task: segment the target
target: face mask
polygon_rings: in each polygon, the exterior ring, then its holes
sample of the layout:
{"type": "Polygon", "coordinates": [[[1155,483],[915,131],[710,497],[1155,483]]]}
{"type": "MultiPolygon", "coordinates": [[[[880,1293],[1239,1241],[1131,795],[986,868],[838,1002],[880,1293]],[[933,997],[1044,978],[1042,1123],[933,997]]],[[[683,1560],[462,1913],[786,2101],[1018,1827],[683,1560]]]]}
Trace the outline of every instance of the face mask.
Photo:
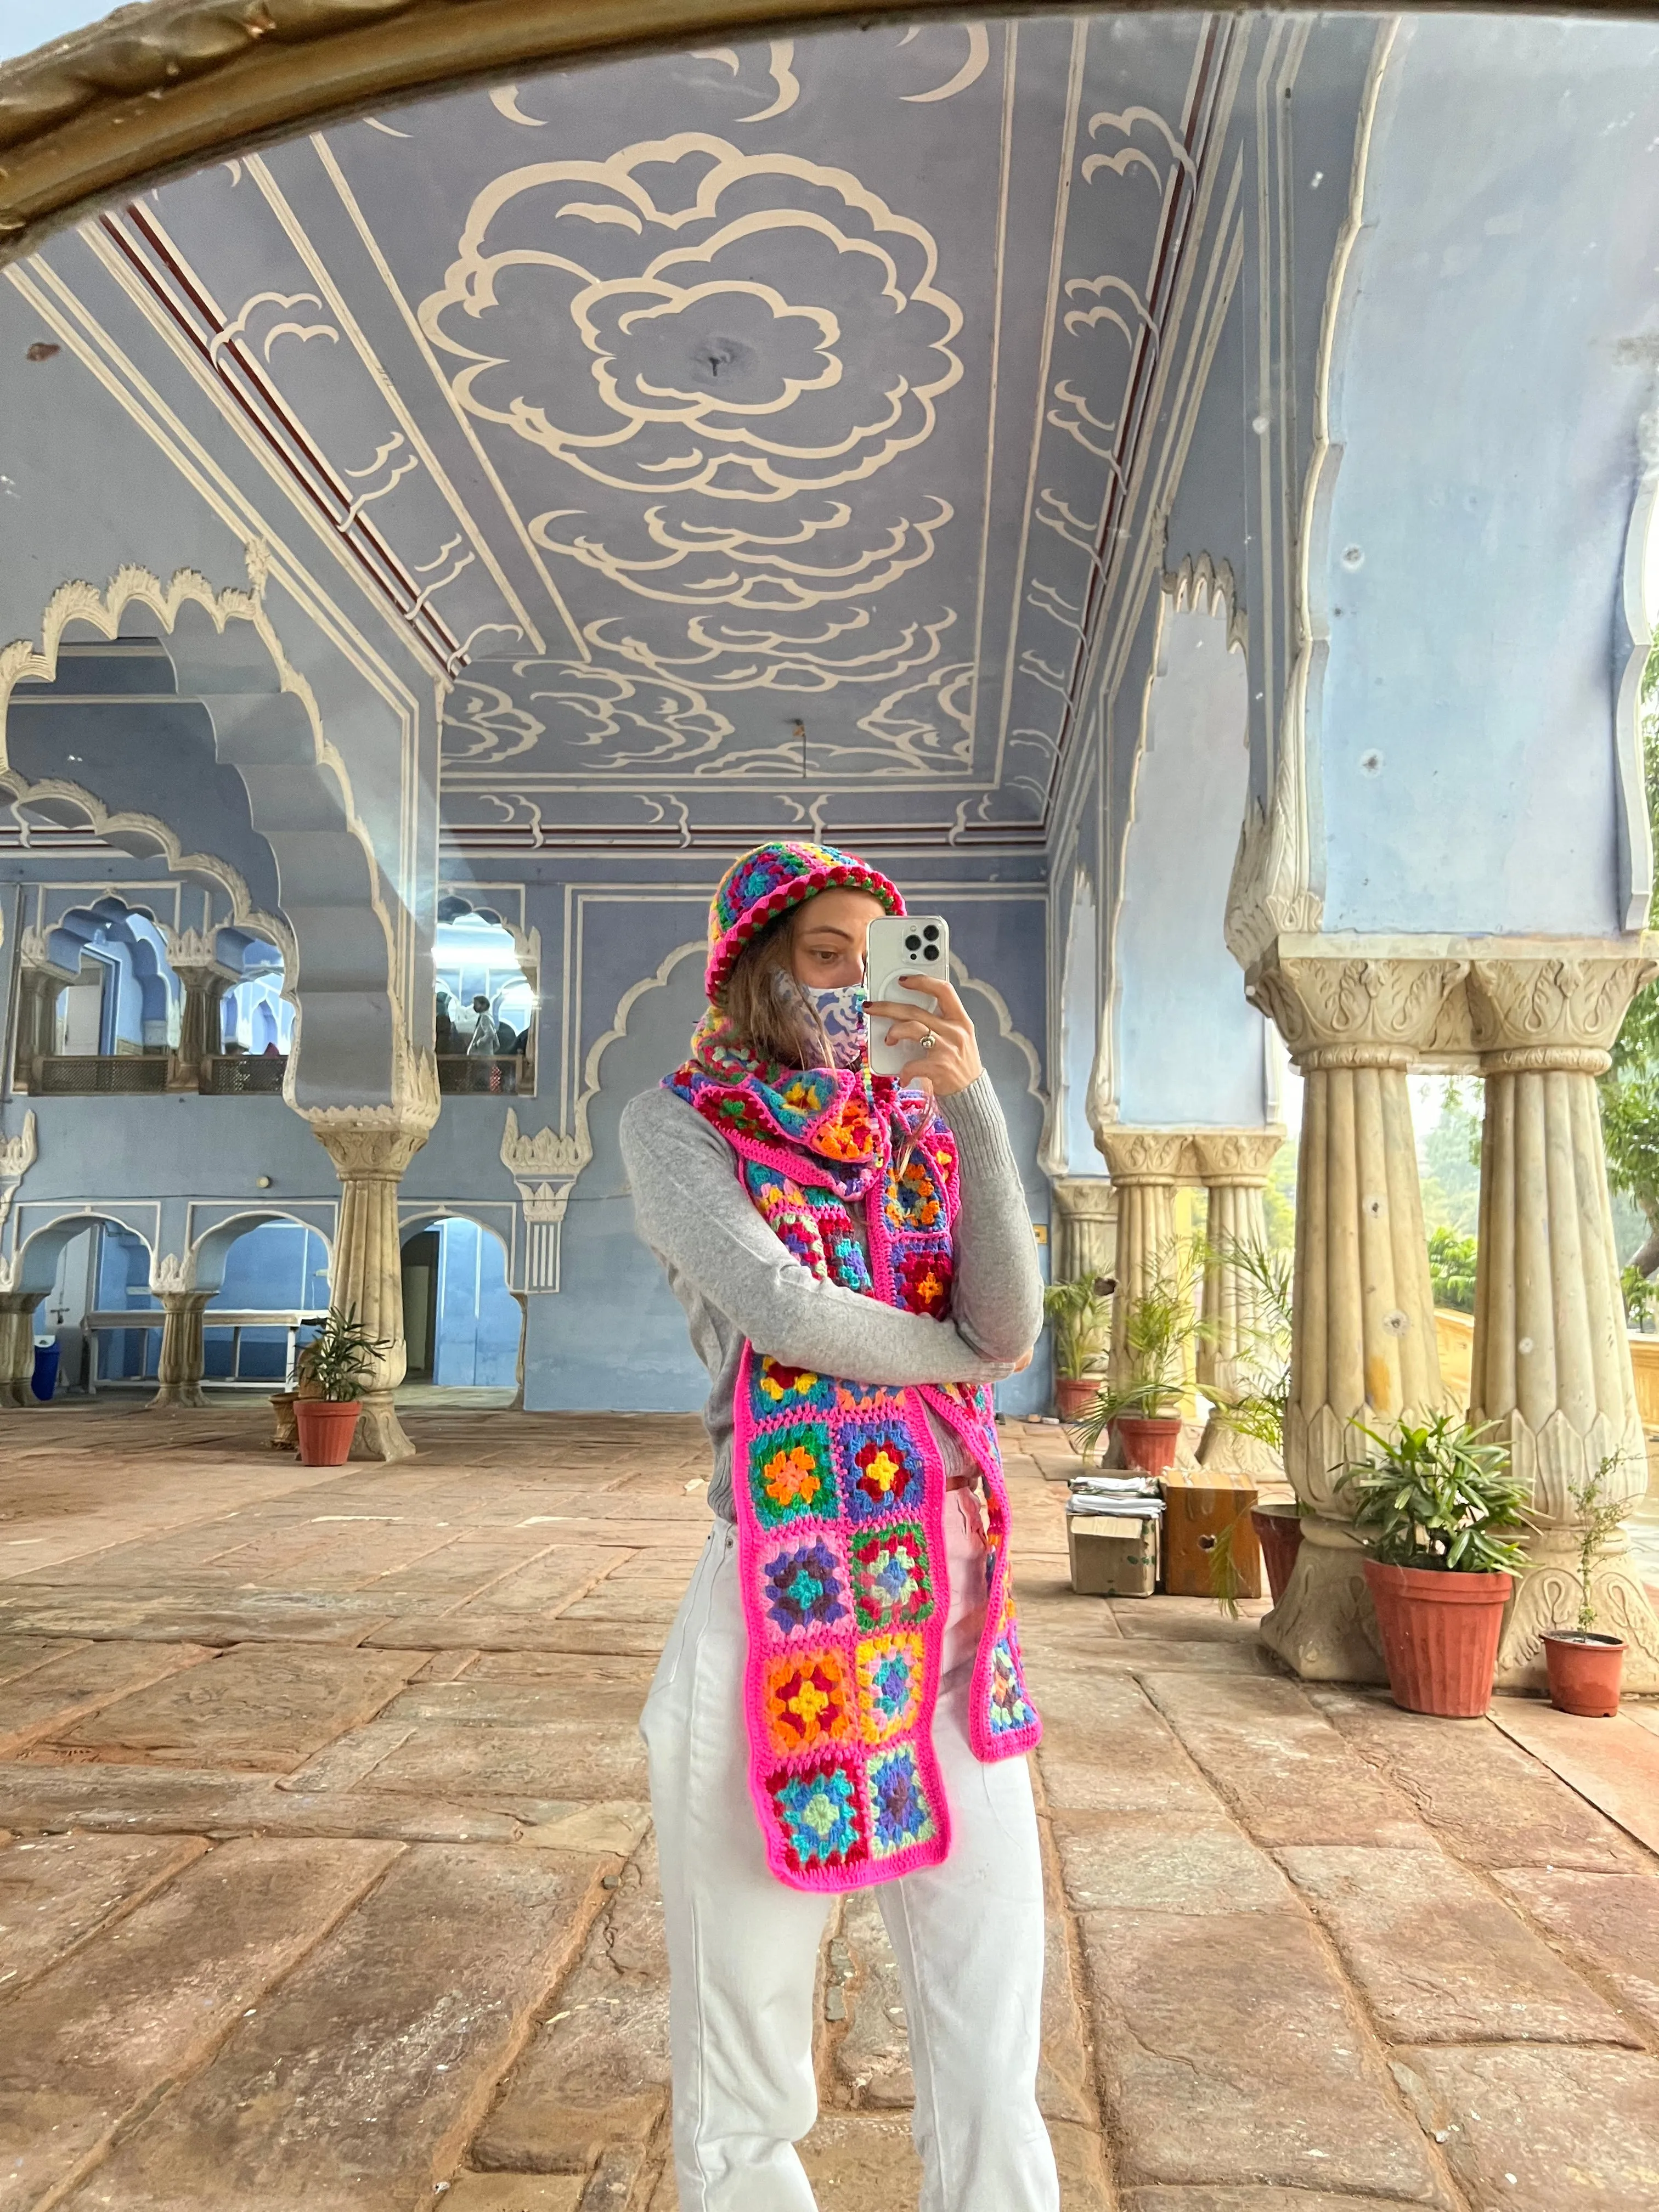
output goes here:
{"type": "Polygon", "coordinates": [[[867,1042],[866,1008],[866,991],[862,984],[833,988],[800,988],[815,1011],[830,1045],[833,1064],[842,1069],[857,1069],[864,1064],[867,1042]]]}

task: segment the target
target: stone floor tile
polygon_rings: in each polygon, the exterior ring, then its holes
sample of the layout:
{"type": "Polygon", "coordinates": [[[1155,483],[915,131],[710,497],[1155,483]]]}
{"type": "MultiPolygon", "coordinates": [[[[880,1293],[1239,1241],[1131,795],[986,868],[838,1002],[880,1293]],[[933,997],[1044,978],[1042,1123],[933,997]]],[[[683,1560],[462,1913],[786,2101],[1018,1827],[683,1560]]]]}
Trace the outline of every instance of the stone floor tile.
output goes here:
{"type": "MultiPolygon", "coordinates": [[[[846,2017],[845,2031],[833,2040],[830,2062],[837,2101],[859,2109],[907,2112],[914,2106],[915,2095],[903,1993],[897,1966],[874,1891],[850,1893],[844,1902],[839,1941],[846,1950],[844,1997],[846,2017]]],[[[831,1944],[831,1972],[837,1963],[837,1947],[831,1944]]]]}
{"type": "Polygon", "coordinates": [[[1053,1825],[1069,1902],[1077,1914],[1113,1910],[1230,1916],[1249,1911],[1281,1912],[1295,1910],[1295,1899],[1281,1872],[1215,1804],[1209,1815],[1053,1812],[1053,1825]]]}
{"type": "Polygon", "coordinates": [[[1615,1875],[1547,1868],[1498,1869],[1493,1877],[1550,1936],[1617,1990],[1620,2000],[1642,2021],[1656,2044],[1659,2044],[1659,1870],[1615,1875]]]}
{"type": "Polygon", "coordinates": [[[67,1656],[79,1646],[66,1639],[34,1636],[0,1636],[0,1685],[4,1685],[42,1666],[50,1660],[67,1656]]]}
{"type": "Polygon", "coordinates": [[[1557,1864],[1603,1871],[1650,1865],[1650,1860],[1621,1830],[1485,1720],[1454,1721],[1404,1713],[1384,1693],[1315,1688],[1310,1699],[1358,1751],[1388,1777],[1448,1849],[1460,1857],[1489,1867],[1557,1864]]]}
{"type": "Polygon", "coordinates": [[[1264,1844],[1362,1844],[1428,1849],[1433,1841],[1410,1802],[1347,1744],[1294,1683],[1271,1678],[1221,1681],[1147,1671],[1139,1676],[1148,1693],[1209,1780],[1231,1804],[1250,1832],[1264,1844]]]}
{"type": "Polygon", "coordinates": [[[1330,1935],[1388,2043],[1494,2043],[1511,2041],[1639,2044],[1620,2015],[1477,1876],[1436,1851],[1292,1846],[1279,1850],[1280,1863],[1330,1935]]]}
{"type": "Polygon", "coordinates": [[[484,1653],[523,1651],[581,1655],[590,1652],[657,1659],[664,1641],[664,1630],[623,1622],[587,1622],[480,1613],[464,1616],[409,1615],[368,1632],[362,1639],[369,1647],[417,1648],[428,1651],[459,1647],[477,1649],[484,1653]]]}
{"type": "Polygon", "coordinates": [[[587,1852],[601,1852],[625,1858],[636,1850],[652,1827],[650,1808],[647,1802],[617,1800],[573,1805],[562,1812],[526,1826],[520,1840],[530,1847],[587,1852]]]}
{"type": "Polygon", "coordinates": [[[1241,2187],[1222,2186],[1132,2189],[1121,2200],[1121,2212],[1402,2212],[1413,2200],[1249,2185],[1241,2187]]]}
{"type": "Polygon", "coordinates": [[[1473,2206],[1510,2212],[1655,2212],[1659,2206],[1659,2058],[1618,2051],[1509,2046],[1494,2050],[1408,2049],[1396,2053],[1393,2069],[1425,2130],[1442,2141],[1445,2158],[1473,2206]]]}
{"type": "Polygon", "coordinates": [[[1073,1810],[1212,1813],[1216,1802],[1212,1788],[1138,1682],[1129,1675],[1043,1667],[1041,1674],[1044,1736],[1038,1755],[1047,1800],[1053,1808],[1073,1810]]]}
{"type": "Polygon", "coordinates": [[[183,1769],[18,1764],[0,1764],[0,1824],[24,1834],[73,1827],[100,1832],[259,1834],[325,1838],[356,1836],[412,1842],[519,1841],[526,1825],[507,1813],[393,1791],[283,1792],[266,1778],[183,1769]]]}
{"type": "Polygon", "coordinates": [[[1114,2199],[1101,2139],[1094,2128],[1049,2118],[1048,2126],[1060,2179],[1060,2212],[1113,2212],[1114,2199]]]}
{"type": "Polygon", "coordinates": [[[211,1660],[216,1655],[199,1645],[103,1642],[92,1644],[52,1660],[0,1689],[0,1759],[11,1759],[22,1747],[60,1730],[131,1692],[211,1660]]]}
{"type": "Polygon", "coordinates": [[[132,1838],[73,1832],[15,1841],[0,1856],[0,1990],[11,1997],[86,1939],[138,1905],[210,1847],[204,1838],[132,1838]]]}
{"type": "Polygon", "coordinates": [[[635,1729],[644,1701],[644,1685],[570,1678],[562,1681],[507,1680],[470,1674],[464,1680],[447,1684],[414,1684],[387,1707],[386,1719],[413,1723],[476,1724],[540,1729],[579,1718],[597,1728],[635,1729]]]}
{"type": "Polygon", "coordinates": [[[217,1849],[0,2009],[0,2164],[12,2203],[25,2206],[69,2181],[95,2156],[120,2122],[167,2083],[185,2081],[278,1978],[293,1968],[397,1857],[395,1847],[357,1842],[301,1844],[247,1838],[217,1849]]]}
{"type": "Polygon", "coordinates": [[[1449,2203],[1419,2129],[1401,2108],[1377,2051],[1311,1923],[1298,1912],[1205,1915],[1119,1911],[1084,1914],[1079,1923],[1095,2004],[1097,2057],[1123,2185],[1247,2183],[1344,2190],[1444,2208],[1449,2203]]]}
{"type": "Polygon", "coordinates": [[[915,2212],[922,2170],[910,2139],[908,2119],[895,2115],[825,2113],[798,2148],[821,2212],[915,2212]]]}
{"type": "Polygon", "coordinates": [[[71,2199],[77,2212],[376,2212],[435,2197],[537,2008],[584,1937],[598,1891],[597,1862],[484,1848],[416,1847],[399,1856],[375,1890],[277,1987],[206,2068],[131,2134],[71,2199]]]}
{"type": "Polygon", "coordinates": [[[1050,1820],[1040,1822],[1044,1871],[1046,1917],[1042,2048],[1037,2081],[1038,2106],[1049,2123],[1066,2122],[1097,2129],[1100,2120],[1086,2042],[1085,2007],[1072,1946],[1074,1934],[1058,1847],[1050,1820]]]}
{"type": "Polygon", "coordinates": [[[613,2145],[644,2145],[666,2113],[669,2086],[668,1969],[653,1851],[627,1865],[592,1925],[579,1964],[557,1992],[552,2013],[520,2058],[469,2154],[475,2166],[524,2172],[586,2172],[613,2145]]]}
{"type": "Polygon", "coordinates": [[[501,1615],[526,1613],[551,1613],[583,1594],[634,1555],[621,1548],[562,1544],[493,1582],[488,1588],[449,1609],[458,1615],[485,1611],[501,1615]]]}
{"type": "Polygon", "coordinates": [[[656,1659],[649,1656],[622,1656],[605,1653],[581,1653],[532,1650],[486,1650],[476,1656],[467,1671],[468,1678],[477,1680],[540,1681],[562,1686],[573,1695],[589,1688],[633,1686],[639,1691],[641,1703],[655,1673],[656,1659]]]}
{"type": "Polygon", "coordinates": [[[1237,1618],[1228,1617],[1211,1598],[1164,1596],[1152,1602],[1119,1597],[1107,1601],[1125,1638],[1151,1636],[1248,1646],[1259,1645],[1259,1620],[1270,1607],[1261,1601],[1241,1601],[1237,1618]]]}
{"type": "Polygon", "coordinates": [[[290,1771],[316,1749],[365,1721],[392,1698],[422,1662],[422,1654],[259,1644],[240,1645],[202,1665],[104,1705],[95,1715],[52,1733],[52,1745],[112,1761],[143,1761],[275,1772],[290,1771]]]}
{"type": "Polygon", "coordinates": [[[543,1818],[540,1808],[550,1800],[641,1798],[647,1794],[644,1747],[633,1725],[596,1725],[574,1718],[531,1728],[463,1723],[421,1724],[364,1778],[364,1787],[378,1791],[399,1791],[516,1810],[530,1820],[543,1818]]]}
{"type": "Polygon", "coordinates": [[[1659,1853],[1659,1741],[1625,1715],[1590,1720],[1564,1713],[1541,1700],[1504,1696],[1493,1698],[1491,1717],[1497,1727],[1577,1792],[1653,1852],[1659,1853]]]}
{"type": "Polygon", "coordinates": [[[438,2212],[582,2212],[585,2177],[469,2172],[459,2174],[444,2194],[433,2196],[432,2201],[438,2212]]]}

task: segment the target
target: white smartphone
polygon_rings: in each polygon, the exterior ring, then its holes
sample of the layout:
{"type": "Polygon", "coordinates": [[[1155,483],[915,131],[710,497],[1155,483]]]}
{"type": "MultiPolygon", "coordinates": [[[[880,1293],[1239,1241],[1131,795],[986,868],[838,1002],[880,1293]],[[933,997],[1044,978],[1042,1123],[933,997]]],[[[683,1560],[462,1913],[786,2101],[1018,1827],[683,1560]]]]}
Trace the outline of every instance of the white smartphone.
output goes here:
{"type": "MultiPolygon", "coordinates": [[[[899,988],[900,979],[910,975],[950,980],[949,930],[944,917],[937,915],[911,915],[902,917],[879,917],[870,924],[866,942],[866,981],[868,999],[901,1002],[915,999],[918,1013],[925,1019],[933,1008],[926,995],[899,988]]],[[[889,1020],[877,1016],[870,1023],[868,1060],[872,1073],[896,1076],[921,1054],[915,1040],[885,1042],[889,1020]]]]}

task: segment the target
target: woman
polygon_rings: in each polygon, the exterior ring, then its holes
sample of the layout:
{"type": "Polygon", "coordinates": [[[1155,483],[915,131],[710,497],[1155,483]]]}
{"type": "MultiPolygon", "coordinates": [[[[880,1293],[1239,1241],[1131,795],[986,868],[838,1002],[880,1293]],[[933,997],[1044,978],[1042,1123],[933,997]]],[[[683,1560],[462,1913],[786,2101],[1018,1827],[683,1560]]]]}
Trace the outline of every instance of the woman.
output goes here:
{"type": "Polygon", "coordinates": [[[643,1713],[670,1955],[675,2154],[682,2212],[810,2212],[814,2200],[793,2145],[817,2117],[811,2045],[816,1963],[830,1893],[877,1887],[905,1992],[926,2212],[1057,2212],[1054,2162],[1036,2101],[1042,1967],[1042,1878],[1025,1751],[1037,1738],[1006,1591],[1006,1507],[988,1385],[1027,1364],[1042,1316],[1034,1239],[1001,1114],[957,993],[927,978],[921,1001],[862,1005],[865,936],[873,918],[905,910],[897,890],[867,864],[826,848],[776,842],[743,856],[724,877],[711,908],[706,1015],[686,1066],[625,1109],[621,1136],[641,1236],[662,1261],[708,1372],[715,1526],[672,1631],[643,1713]],[[897,1084],[867,1071],[864,1013],[916,1048],[897,1084]]]}

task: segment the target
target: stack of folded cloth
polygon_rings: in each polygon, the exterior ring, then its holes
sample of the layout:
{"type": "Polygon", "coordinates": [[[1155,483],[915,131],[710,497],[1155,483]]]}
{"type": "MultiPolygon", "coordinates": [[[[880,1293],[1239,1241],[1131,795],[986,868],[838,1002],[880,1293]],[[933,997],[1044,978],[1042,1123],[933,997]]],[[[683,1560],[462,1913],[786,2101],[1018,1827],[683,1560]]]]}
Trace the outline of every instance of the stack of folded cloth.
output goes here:
{"type": "Polygon", "coordinates": [[[1155,1478],[1133,1471],[1122,1474],[1088,1474],[1072,1478],[1068,1484],[1067,1515],[1079,1517],[1104,1516],[1140,1520],[1162,1517],[1165,1504],[1155,1478]]]}

